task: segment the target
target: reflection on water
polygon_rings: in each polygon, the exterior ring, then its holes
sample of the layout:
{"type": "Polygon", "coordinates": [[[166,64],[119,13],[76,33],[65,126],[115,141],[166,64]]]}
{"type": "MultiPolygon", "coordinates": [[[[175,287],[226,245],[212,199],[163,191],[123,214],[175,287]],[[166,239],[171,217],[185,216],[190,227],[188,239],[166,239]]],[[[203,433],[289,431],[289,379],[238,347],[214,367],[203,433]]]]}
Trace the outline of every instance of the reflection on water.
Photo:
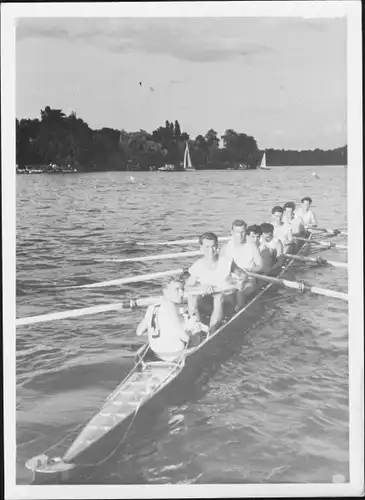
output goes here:
{"type": "MultiPolygon", "coordinates": [[[[179,388],[178,394],[161,401],[145,421],[138,423],[126,443],[102,466],[86,472],[73,481],[100,484],[255,482],[330,482],[340,473],[348,480],[348,333],[347,304],[325,297],[301,294],[285,290],[264,298],[255,318],[244,318],[235,327],[232,344],[197,369],[191,384],[179,388]]],[[[159,293],[159,282],[152,282],[108,289],[60,290],[61,286],[104,280],[187,265],[192,260],[120,264],[102,261],[106,258],[127,257],[151,253],[151,248],[138,247],[137,242],[195,236],[208,229],[226,235],[233,219],[242,218],[249,223],[268,222],[272,206],[311,195],[321,226],[346,228],[346,170],[334,167],[318,168],[319,180],[312,177],[310,168],[298,167],[248,172],[134,173],[142,185],[130,182],[127,173],[106,173],[17,177],[17,317],[116,301],[130,294],[145,295],[159,293]]],[[[133,350],[128,343],[143,312],[117,312],[17,328],[17,483],[29,483],[29,476],[24,467],[25,460],[45,450],[89,418],[133,365],[133,350]]],[[[347,290],[347,276],[343,269],[295,265],[287,277],[343,291],[347,290]]],[[[320,255],[333,260],[347,260],[346,252],[331,249],[320,255]]]]}

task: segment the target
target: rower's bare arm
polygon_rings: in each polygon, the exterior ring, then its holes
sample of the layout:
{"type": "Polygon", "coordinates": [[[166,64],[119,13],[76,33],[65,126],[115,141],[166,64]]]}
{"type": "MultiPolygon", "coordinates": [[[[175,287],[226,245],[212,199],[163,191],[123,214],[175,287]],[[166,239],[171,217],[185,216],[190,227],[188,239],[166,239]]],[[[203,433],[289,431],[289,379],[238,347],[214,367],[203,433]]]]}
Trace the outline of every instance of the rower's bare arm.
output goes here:
{"type": "Polygon", "coordinates": [[[198,284],[198,280],[196,276],[192,275],[190,275],[187,279],[185,283],[185,286],[189,288],[196,286],[198,284]]]}
{"type": "Polygon", "coordinates": [[[241,268],[238,266],[234,260],[232,260],[231,269],[231,273],[233,273],[239,277],[243,277],[242,278],[246,276],[246,272],[241,268]]]}
{"type": "Polygon", "coordinates": [[[285,259],[284,248],[282,243],[281,240],[278,240],[275,248],[276,252],[276,263],[271,267],[270,272],[272,272],[278,268],[280,268],[284,265],[285,259]]]}
{"type": "Polygon", "coordinates": [[[226,257],[226,253],[227,245],[226,243],[219,251],[219,258],[221,259],[226,257]]]}
{"type": "Polygon", "coordinates": [[[189,342],[190,338],[189,334],[188,334],[185,330],[181,332],[180,339],[184,342],[189,342]]]}
{"type": "Polygon", "coordinates": [[[253,272],[257,272],[255,273],[262,271],[264,267],[264,262],[260,253],[259,248],[255,247],[254,248],[254,256],[253,254],[255,265],[251,270],[253,272]]]}
{"type": "Polygon", "coordinates": [[[303,223],[301,222],[298,226],[297,231],[295,232],[293,232],[293,237],[297,237],[301,236],[304,231],[305,231],[305,227],[303,223]]]}
{"type": "Polygon", "coordinates": [[[313,228],[318,226],[317,220],[314,212],[312,212],[310,224],[310,227],[314,227],[313,228]]]}

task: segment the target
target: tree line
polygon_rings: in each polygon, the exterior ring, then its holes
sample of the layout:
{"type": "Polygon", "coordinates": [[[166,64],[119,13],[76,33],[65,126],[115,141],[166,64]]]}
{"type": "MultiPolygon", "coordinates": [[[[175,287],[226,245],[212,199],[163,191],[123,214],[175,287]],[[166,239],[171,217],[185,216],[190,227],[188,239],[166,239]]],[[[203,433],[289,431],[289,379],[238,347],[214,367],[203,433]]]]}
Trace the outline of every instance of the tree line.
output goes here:
{"type": "MultiPolygon", "coordinates": [[[[186,141],[188,142],[192,163],[196,169],[210,169],[233,168],[240,164],[251,170],[256,168],[262,157],[263,152],[259,150],[257,143],[254,137],[229,129],[219,138],[217,132],[211,128],[205,135],[199,135],[194,139],[182,130],[178,120],[166,122],[151,133],[144,130],[129,132],[106,127],[95,130],[91,129],[87,123],[72,112],[68,116],[60,110],[47,106],[40,112],[40,119],[16,119],[16,162],[19,168],[32,165],[46,165],[53,164],[63,167],[69,166],[81,170],[128,170],[134,168],[146,170],[168,164],[180,166],[183,159],[186,141]]],[[[275,150],[267,150],[267,163],[274,165],[287,165],[312,164],[312,162],[302,163],[303,158],[308,158],[307,153],[316,153],[312,158],[318,159],[316,164],[337,164],[336,159],[344,163],[343,156],[336,153],[319,150],[306,152],[275,150]]]]}
{"type": "Polygon", "coordinates": [[[294,150],[283,150],[267,149],[266,152],[267,164],[274,166],[286,166],[333,165],[347,165],[347,146],[343,146],[332,150],[323,150],[319,149],[298,151],[294,150]]]}

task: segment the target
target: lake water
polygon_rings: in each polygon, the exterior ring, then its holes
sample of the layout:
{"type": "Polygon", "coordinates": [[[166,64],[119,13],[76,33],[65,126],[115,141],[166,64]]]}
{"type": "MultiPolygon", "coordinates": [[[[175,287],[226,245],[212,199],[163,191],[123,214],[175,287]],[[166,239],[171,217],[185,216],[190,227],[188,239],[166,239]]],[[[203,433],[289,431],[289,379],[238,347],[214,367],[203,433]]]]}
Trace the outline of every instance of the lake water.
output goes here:
{"type": "MultiPolygon", "coordinates": [[[[285,290],[276,292],[263,300],[260,311],[250,323],[244,319],[234,327],[234,347],[217,354],[214,363],[202,363],[193,382],[148,415],[145,424],[132,431],[131,439],[104,464],[72,480],[80,483],[107,484],[331,482],[337,474],[349,479],[348,350],[348,320],[347,303],[330,298],[285,290]]],[[[319,178],[312,176],[313,167],[279,168],[264,171],[209,171],[182,173],[120,172],[61,175],[17,176],[17,317],[21,317],[112,302],[124,297],[160,294],[159,283],[154,282],[111,288],[60,291],[57,286],[81,284],[179,267],[191,263],[168,261],[122,265],[103,261],[103,259],[149,254],[151,249],[136,246],[136,242],[197,236],[208,229],[226,235],[234,218],[242,218],[251,224],[269,221],[272,206],[310,195],[321,227],[346,227],[346,169],[339,167],[316,167],[319,178]]],[[[135,349],[130,346],[137,322],[144,314],[142,310],[109,313],[18,328],[16,337],[17,363],[17,484],[30,484],[31,475],[24,465],[26,460],[50,447],[89,419],[132,367],[135,349]]],[[[289,270],[286,277],[347,292],[347,272],[343,269],[300,264],[289,270]]],[[[346,262],[347,252],[331,249],[319,254],[325,258],[346,262]]],[[[348,241],[336,236],[336,242],[348,241]]],[[[153,251],[170,251],[160,247],[153,251]]]]}

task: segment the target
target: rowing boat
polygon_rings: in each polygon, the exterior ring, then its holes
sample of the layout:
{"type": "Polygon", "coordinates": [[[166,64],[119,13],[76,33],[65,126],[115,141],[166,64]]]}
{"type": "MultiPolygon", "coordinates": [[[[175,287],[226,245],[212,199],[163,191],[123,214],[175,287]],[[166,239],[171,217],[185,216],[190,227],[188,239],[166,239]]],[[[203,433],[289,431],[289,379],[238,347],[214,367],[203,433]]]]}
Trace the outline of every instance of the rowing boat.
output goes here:
{"type": "MultiPolygon", "coordinates": [[[[26,463],[26,467],[34,472],[32,474],[55,475],[62,480],[67,478],[72,470],[79,467],[98,464],[90,464],[87,458],[94,455],[102,440],[115,441],[114,431],[123,427],[125,432],[122,440],[116,445],[119,447],[130,430],[139,411],[148,403],[183,374],[191,370],[192,363],[196,363],[198,359],[208,348],[208,344],[212,344],[214,340],[225,339],[231,329],[229,327],[246,314],[258,300],[273,287],[273,282],[262,286],[244,308],[225,321],[223,325],[213,333],[206,335],[196,347],[187,348],[177,361],[165,362],[160,361],[144,362],[143,358],[148,351],[148,344],[144,345],[137,353],[135,365],[131,371],[106,400],[97,414],[91,418],[63,456],[52,458],[45,455],[40,455],[33,458],[26,463]]],[[[295,261],[291,258],[277,276],[282,276],[295,261]]],[[[308,243],[303,243],[297,254],[304,254],[305,249],[309,247],[308,243]]]]}

